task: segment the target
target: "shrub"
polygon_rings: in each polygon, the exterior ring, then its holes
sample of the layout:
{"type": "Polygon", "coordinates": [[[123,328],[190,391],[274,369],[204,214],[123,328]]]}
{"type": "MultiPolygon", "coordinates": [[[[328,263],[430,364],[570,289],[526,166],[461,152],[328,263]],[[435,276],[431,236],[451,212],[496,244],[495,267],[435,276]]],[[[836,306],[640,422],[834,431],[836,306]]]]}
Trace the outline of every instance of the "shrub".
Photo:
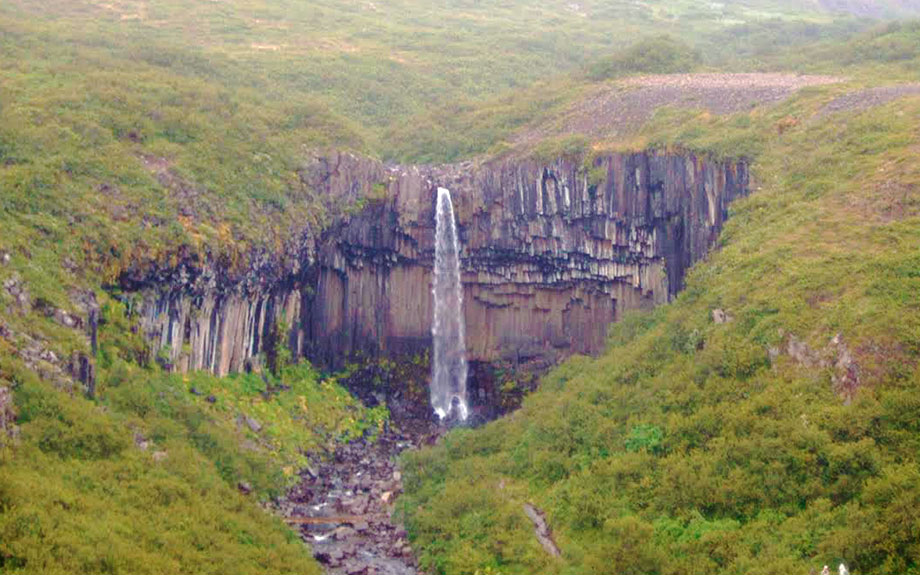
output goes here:
{"type": "Polygon", "coordinates": [[[701,55],[699,51],[672,37],[664,35],[643,39],[626,50],[596,62],[589,67],[587,75],[591,80],[600,81],[633,74],[666,74],[690,72],[701,63],[701,55]]]}
{"type": "Polygon", "coordinates": [[[625,449],[630,452],[637,452],[644,449],[650,453],[656,453],[660,452],[663,438],[663,431],[658,427],[651,424],[642,424],[632,428],[624,444],[625,449]]]}

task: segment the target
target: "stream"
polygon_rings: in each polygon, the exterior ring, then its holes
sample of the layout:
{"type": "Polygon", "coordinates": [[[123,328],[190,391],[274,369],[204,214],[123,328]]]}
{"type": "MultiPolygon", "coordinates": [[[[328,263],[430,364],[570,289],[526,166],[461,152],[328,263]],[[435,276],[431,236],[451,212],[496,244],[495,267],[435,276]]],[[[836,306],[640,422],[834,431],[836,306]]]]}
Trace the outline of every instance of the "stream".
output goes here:
{"type": "Polygon", "coordinates": [[[311,546],[315,557],[330,575],[417,575],[417,565],[405,531],[392,517],[395,500],[402,491],[402,478],[397,466],[399,453],[426,443],[432,443],[445,431],[434,424],[415,422],[405,430],[386,430],[373,442],[362,440],[340,446],[330,459],[302,472],[300,481],[279,504],[279,509],[286,522],[298,529],[303,540],[311,546]]]}

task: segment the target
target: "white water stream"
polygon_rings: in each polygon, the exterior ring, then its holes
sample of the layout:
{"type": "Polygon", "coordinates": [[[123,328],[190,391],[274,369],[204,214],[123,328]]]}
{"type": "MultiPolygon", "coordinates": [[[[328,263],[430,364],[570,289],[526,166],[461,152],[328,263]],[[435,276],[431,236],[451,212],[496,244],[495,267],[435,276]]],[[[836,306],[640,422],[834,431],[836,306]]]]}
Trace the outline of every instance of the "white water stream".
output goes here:
{"type": "Polygon", "coordinates": [[[456,416],[463,420],[468,417],[467,382],[468,367],[466,357],[462,286],[460,276],[459,245],[455,219],[450,192],[444,188],[438,188],[436,219],[436,241],[433,291],[434,303],[434,316],[432,326],[433,350],[431,391],[431,405],[442,419],[451,414],[452,410],[457,409],[456,416]]]}

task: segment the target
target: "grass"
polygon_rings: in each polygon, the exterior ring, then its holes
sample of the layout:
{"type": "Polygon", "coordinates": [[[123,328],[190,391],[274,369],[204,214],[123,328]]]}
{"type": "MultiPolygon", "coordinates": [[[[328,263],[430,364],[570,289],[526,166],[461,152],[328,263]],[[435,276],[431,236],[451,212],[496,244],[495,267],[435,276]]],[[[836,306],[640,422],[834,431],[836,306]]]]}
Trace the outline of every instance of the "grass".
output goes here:
{"type": "MultiPolygon", "coordinates": [[[[319,230],[327,220],[329,207],[302,184],[299,173],[313,149],[351,148],[390,159],[437,162],[502,150],[506,139],[525,124],[555,114],[587,87],[579,76],[592,60],[626,49],[627,38],[670,31],[691,42],[703,42],[712,33],[729,33],[737,21],[756,27],[766,17],[783,16],[792,24],[773,23],[763,35],[771,39],[811,38],[797,26],[838,35],[852,30],[819,12],[785,5],[770,14],[751,1],[720,8],[700,8],[692,2],[614,3],[517,2],[500,6],[459,2],[449,10],[422,7],[414,0],[373,4],[235,1],[232,11],[217,3],[123,1],[29,2],[18,0],[0,6],[0,166],[3,237],[0,248],[14,255],[16,268],[50,301],[65,308],[67,289],[115,279],[129,266],[143,268],[164,264],[181,249],[206,260],[244,263],[252,250],[279,251],[292,240],[290,230],[306,225],[319,230]],[[71,277],[54,263],[68,256],[88,277],[71,277]]],[[[709,44],[702,52],[708,59],[722,50],[709,44]]]]}
{"type": "MultiPolygon", "coordinates": [[[[258,506],[284,489],[310,453],[379,429],[387,414],[365,408],[307,366],[279,368],[277,375],[175,376],[159,371],[126,312],[107,291],[127,271],[175,265],[179,254],[238,273],[255,253],[283,254],[304,229],[319,232],[338,208],[303,185],[301,173],[314,151],[341,147],[389,159],[439,162],[504,151],[513,132],[557,113],[595,85],[586,74],[597,60],[633,72],[629,46],[647,36],[668,34],[699,51],[703,69],[849,70],[857,86],[916,77],[916,28],[904,23],[846,39],[866,23],[834,17],[810,2],[747,0],[732,3],[530,0],[507,2],[338,1],[12,0],[0,4],[0,255],[0,282],[19,281],[42,308],[75,311],[74,292],[93,291],[103,306],[95,399],[43,382],[18,356],[31,341],[65,358],[90,351],[83,333],[59,325],[41,309],[22,314],[5,288],[1,292],[0,385],[14,389],[20,439],[0,442],[0,573],[318,573],[318,567],[292,532],[258,506]]],[[[798,567],[808,558],[838,555],[878,569],[915,568],[910,507],[916,483],[912,388],[918,328],[914,323],[916,208],[913,167],[916,108],[901,104],[854,119],[795,126],[780,138],[775,123],[812,112],[833,93],[828,88],[777,109],[724,119],[666,109],[628,146],[671,145],[756,157],[764,192],[738,206],[721,254],[697,271],[678,305],[619,326],[610,355],[597,361],[575,360],[557,371],[520,414],[478,432],[462,432],[410,460],[406,509],[423,561],[437,572],[502,572],[709,569],[755,570],[766,556],[798,567]],[[764,348],[780,341],[779,326],[819,348],[839,330],[874,384],[844,407],[827,388],[827,377],[782,361],[776,372],[767,369],[764,348]],[[547,562],[518,509],[525,498],[546,507],[567,557],[560,563],[547,562]],[[714,304],[730,309],[737,322],[717,329],[705,320],[714,304]],[[810,428],[800,430],[799,400],[817,405],[810,428]]],[[[558,142],[565,153],[584,153],[587,142],[558,142]]]]}
{"type": "Polygon", "coordinates": [[[441,446],[405,457],[407,495],[401,501],[413,542],[422,552],[422,564],[436,573],[470,574],[487,569],[502,573],[756,573],[803,572],[844,561],[854,573],[915,573],[920,569],[919,522],[912,509],[920,499],[920,444],[917,440],[920,328],[917,242],[920,238],[920,174],[913,160],[920,145],[920,98],[913,97],[860,113],[845,112],[818,119],[818,111],[841,87],[810,90],[779,107],[721,118],[688,111],[663,110],[635,141],[610,146],[681,146],[718,155],[744,154],[752,160],[756,193],[734,205],[717,253],[691,271],[686,289],[673,304],[614,326],[608,351],[597,359],[574,358],[551,373],[518,413],[480,429],[453,432],[441,446]],[[564,557],[554,560],[542,551],[521,508],[528,501],[544,509],[564,557]],[[843,352],[831,342],[838,335],[858,368],[859,386],[848,385],[835,365],[843,352]],[[792,356],[789,341],[804,341],[812,356],[792,356]],[[712,310],[723,309],[734,319],[728,324],[713,323],[712,310]],[[795,118],[779,131],[779,121],[795,118]]]}
{"type": "Polygon", "coordinates": [[[338,443],[377,433],[387,418],[385,406],[367,410],[333,380],[324,380],[307,364],[283,367],[279,375],[242,374],[222,379],[203,373],[177,375],[138,365],[136,357],[146,349],[132,332],[126,313],[116,302],[105,301],[100,337],[99,380],[95,401],[64,393],[29,370],[5,349],[0,350],[0,385],[14,389],[19,439],[0,445],[0,572],[12,574],[98,573],[125,574],[321,573],[297,535],[258,505],[284,493],[311,458],[324,455],[338,443]]]}
{"type": "Polygon", "coordinates": [[[589,77],[593,80],[605,80],[621,76],[641,74],[670,74],[690,72],[700,64],[701,55],[690,46],[668,36],[657,36],[640,41],[622,52],[593,63],[589,71],[589,77]]]}
{"type": "Polygon", "coordinates": [[[21,439],[15,449],[0,449],[0,571],[12,574],[120,573],[124,574],[237,573],[321,572],[295,536],[279,522],[244,497],[229,478],[251,481],[263,488],[268,482],[265,454],[241,452],[237,439],[188,402],[186,391],[155,380],[123,382],[107,408],[80,398],[67,397],[48,385],[34,381],[17,383],[16,392],[20,413],[21,439]],[[143,437],[150,445],[145,450],[136,446],[133,438],[143,437]],[[130,412],[113,411],[131,401],[130,412]]]}

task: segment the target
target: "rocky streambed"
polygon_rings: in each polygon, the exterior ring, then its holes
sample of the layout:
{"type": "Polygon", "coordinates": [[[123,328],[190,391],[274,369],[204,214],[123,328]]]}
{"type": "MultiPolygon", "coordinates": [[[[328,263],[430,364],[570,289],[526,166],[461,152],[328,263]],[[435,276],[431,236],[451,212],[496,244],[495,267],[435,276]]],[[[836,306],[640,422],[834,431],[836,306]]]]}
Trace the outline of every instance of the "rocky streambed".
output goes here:
{"type": "Polygon", "coordinates": [[[340,446],[331,459],[301,473],[301,480],[279,504],[281,513],[287,522],[298,529],[304,541],[312,547],[314,555],[330,575],[413,575],[417,573],[416,562],[405,531],[393,518],[394,502],[402,489],[402,478],[397,466],[397,457],[402,451],[435,441],[442,432],[433,424],[418,422],[404,431],[387,430],[375,441],[363,440],[340,446]]]}

